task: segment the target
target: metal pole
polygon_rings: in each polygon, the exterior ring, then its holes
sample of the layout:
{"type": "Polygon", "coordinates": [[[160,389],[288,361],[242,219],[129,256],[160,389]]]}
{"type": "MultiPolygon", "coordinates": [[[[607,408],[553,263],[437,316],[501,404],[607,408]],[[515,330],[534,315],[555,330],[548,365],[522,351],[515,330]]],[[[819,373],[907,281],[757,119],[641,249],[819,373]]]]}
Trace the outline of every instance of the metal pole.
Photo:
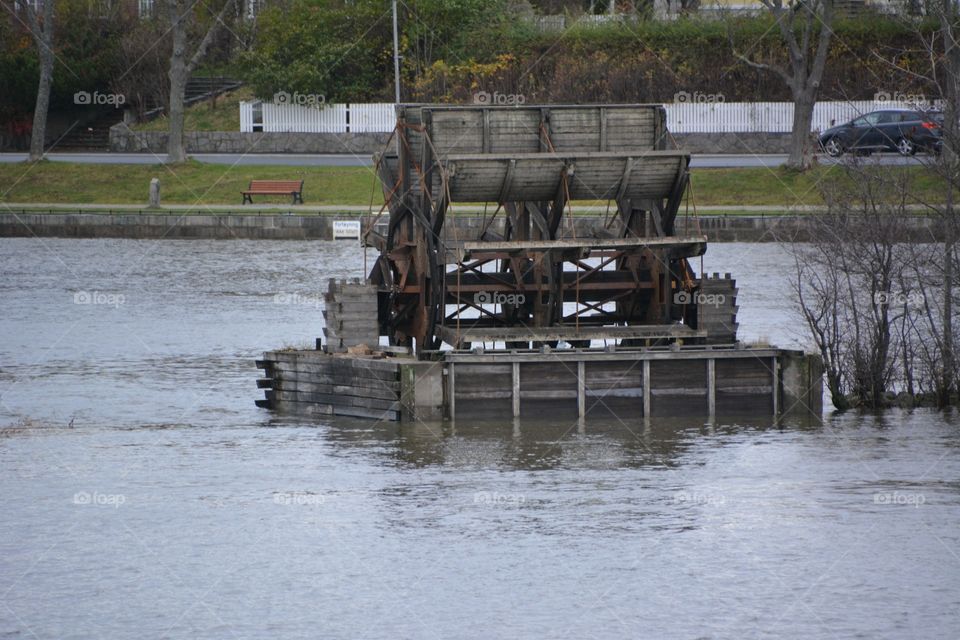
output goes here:
{"type": "Polygon", "coordinates": [[[395,103],[400,104],[400,76],[399,65],[398,42],[397,0],[392,0],[392,7],[393,33],[394,61],[395,87],[395,103]]]}

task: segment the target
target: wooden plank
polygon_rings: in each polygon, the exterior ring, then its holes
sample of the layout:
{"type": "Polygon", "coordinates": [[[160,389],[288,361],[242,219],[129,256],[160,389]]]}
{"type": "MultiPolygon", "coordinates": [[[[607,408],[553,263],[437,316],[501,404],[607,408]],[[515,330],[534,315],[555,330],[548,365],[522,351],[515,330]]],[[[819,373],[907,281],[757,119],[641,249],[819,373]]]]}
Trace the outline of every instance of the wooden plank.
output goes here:
{"type": "Polygon", "coordinates": [[[304,381],[297,379],[284,379],[276,381],[273,390],[286,391],[317,393],[380,399],[387,400],[400,400],[400,395],[398,390],[382,387],[352,385],[354,384],[339,384],[327,382],[304,381]]]}
{"type": "Polygon", "coordinates": [[[317,413],[395,422],[400,420],[400,411],[368,409],[357,407],[336,406],[296,401],[278,401],[272,404],[273,409],[282,412],[296,413],[302,415],[316,415],[317,413]]]}
{"type": "Polygon", "coordinates": [[[512,365],[512,412],[514,417],[519,417],[520,413],[521,392],[520,381],[520,363],[515,361],[512,365]]]}
{"type": "Polygon", "coordinates": [[[657,338],[687,339],[707,336],[707,331],[695,330],[685,325],[647,325],[613,326],[604,327],[563,325],[548,327],[514,327],[463,329],[457,332],[455,327],[441,327],[440,334],[445,343],[453,345],[458,339],[462,342],[525,342],[534,341],[543,342],[559,340],[605,340],[657,338]]]}
{"type": "Polygon", "coordinates": [[[448,382],[447,401],[449,408],[449,417],[451,420],[455,419],[456,413],[456,386],[455,371],[456,367],[452,362],[448,366],[448,374],[447,378],[448,382]]]}
{"type": "Polygon", "coordinates": [[[775,416],[779,415],[779,364],[777,359],[773,357],[771,364],[772,390],[771,394],[773,407],[773,415],[775,416]]]}
{"type": "Polygon", "coordinates": [[[716,360],[711,358],[707,362],[708,390],[708,412],[710,416],[715,416],[716,412],[716,367],[715,369],[716,360]]]}
{"type": "Polygon", "coordinates": [[[391,410],[400,410],[400,400],[387,400],[375,398],[366,398],[362,397],[300,391],[273,391],[273,396],[276,400],[285,401],[310,402],[320,404],[329,404],[335,407],[355,407],[368,409],[391,410]]]}
{"type": "Polygon", "coordinates": [[[273,351],[264,353],[264,359],[276,362],[302,362],[315,364],[322,363],[333,363],[339,366],[367,369],[389,372],[396,372],[399,366],[403,362],[403,358],[381,358],[354,356],[349,355],[343,356],[334,356],[315,350],[293,350],[289,351],[273,351]]]}
{"type": "Polygon", "coordinates": [[[586,249],[604,250],[651,247],[664,248],[677,248],[705,244],[707,240],[706,235],[698,236],[676,236],[656,238],[595,238],[548,240],[524,240],[493,242],[463,242],[464,259],[468,259],[475,253],[518,253],[541,252],[552,250],[586,249]]]}
{"type": "Polygon", "coordinates": [[[585,364],[582,360],[577,362],[577,366],[578,386],[577,390],[578,406],[578,416],[581,418],[585,417],[586,411],[586,391],[585,368],[585,364]]]}
{"type": "Polygon", "coordinates": [[[315,365],[297,365],[299,366],[281,367],[276,370],[272,377],[278,380],[298,380],[306,382],[314,381],[333,384],[346,384],[376,388],[398,389],[399,377],[386,378],[382,376],[370,375],[369,372],[352,370],[322,368],[315,365]]]}
{"type": "Polygon", "coordinates": [[[300,385],[320,385],[334,387],[343,387],[355,390],[350,395],[362,395],[366,393],[375,394],[382,394],[386,397],[398,396],[400,389],[399,384],[370,378],[354,378],[346,379],[342,377],[284,371],[282,377],[278,377],[274,381],[275,388],[283,388],[295,391],[300,385]]]}
{"type": "Polygon", "coordinates": [[[498,154],[449,154],[445,160],[452,201],[537,200],[549,200],[553,197],[560,174],[568,166],[576,166],[576,178],[569,183],[572,199],[613,199],[621,189],[627,198],[664,198],[672,193],[679,175],[685,170],[690,157],[679,151],[651,151],[641,154],[630,154],[592,151],[575,154],[547,153],[502,155],[498,154]],[[510,162],[516,163],[511,186],[504,195],[502,188],[510,162]],[[632,163],[629,179],[623,182],[624,169],[628,162],[632,163]]]}
{"type": "MultiPolygon", "coordinates": [[[[683,349],[676,351],[668,349],[619,349],[614,352],[596,350],[588,351],[569,349],[557,349],[550,352],[551,359],[555,361],[574,362],[582,359],[587,362],[648,360],[655,361],[703,360],[707,358],[714,358],[718,360],[754,360],[758,358],[778,356],[782,353],[793,353],[789,351],[770,348],[736,349],[731,347],[711,350],[701,348],[683,349]]],[[[445,361],[461,363],[457,366],[464,366],[491,363],[506,365],[514,361],[527,362],[542,362],[543,354],[536,352],[494,352],[488,351],[481,353],[451,351],[444,354],[445,361]]]]}
{"type": "Polygon", "coordinates": [[[658,389],[698,389],[705,393],[707,385],[706,372],[708,357],[698,361],[668,360],[655,361],[652,365],[651,391],[655,393],[658,389]]]}

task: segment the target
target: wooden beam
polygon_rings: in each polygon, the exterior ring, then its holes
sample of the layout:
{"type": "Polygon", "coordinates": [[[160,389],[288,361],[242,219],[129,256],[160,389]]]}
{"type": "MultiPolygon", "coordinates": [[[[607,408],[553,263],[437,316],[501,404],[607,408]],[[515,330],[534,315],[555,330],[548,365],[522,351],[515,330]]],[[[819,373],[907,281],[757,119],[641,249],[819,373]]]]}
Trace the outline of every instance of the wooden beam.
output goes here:
{"type": "Polygon", "coordinates": [[[712,358],[707,361],[707,378],[708,390],[707,394],[708,402],[708,413],[711,418],[716,415],[716,380],[715,359],[712,358]]]}
{"type": "Polygon", "coordinates": [[[516,160],[510,159],[504,179],[502,183],[500,193],[497,202],[500,203],[504,203],[512,185],[514,172],[516,165],[516,160]]]}
{"type": "Polygon", "coordinates": [[[449,363],[447,380],[448,384],[448,395],[449,417],[451,420],[455,420],[456,412],[456,405],[455,401],[456,397],[455,368],[455,363],[449,363]]]}
{"type": "MultiPolygon", "coordinates": [[[[749,359],[778,358],[785,353],[799,353],[775,348],[737,349],[733,348],[721,349],[715,345],[709,350],[701,348],[682,348],[678,352],[665,347],[661,349],[635,349],[619,348],[614,352],[596,349],[591,350],[555,349],[550,352],[550,358],[557,361],[572,362],[583,360],[587,362],[602,361],[616,361],[620,362],[674,360],[701,360],[709,358],[722,359],[749,359]]],[[[447,362],[470,363],[478,363],[495,362],[504,364],[515,361],[526,362],[543,362],[543,354],[538,351],[497,351],[489,350],[482,353],[443,351],[443,357],[447,362]]]]}
{"type": "Polygon", "coordinates": [[[775,357],[771,359],[772,393],[773,415],[777,418],[780,409],[779,404],[779,358],[775,357]]]}
{"type": "Polygon", "coordinates": [[[550,135],[551,127],[550,123],[551,113],[550,108],[546,107],[542,107],[540,110],[540,128],[538,132],[540,151],[542,152],[546,152],[550,151],[550,135]]]}
{"type": "Polygon", "coordinates": [[[588,250],[620,249],[646,247],[677,248],[689,247],[695,248],[706,243],[706,236],[676,236],[656,238],[594,238],[526,241],[482,242],[467,242],[463,244],[464,259],[469,259],[472,254],[490,253],[533,252],[553,250],[583,249],[588,250]]]}
{"type": "Polygon", "coordinates": [[[557,325],[559,326],[535,327],[522,326],[508,327],[462,328],[458,331],[451,327],[440,327],[441,338],[449,344],[456,345],[457,341],[464,342],[509,342],[591,340],[644,339],[686,339],[707,337],[704,330],[695,330],[684,325],[667,325],[585,326],[557,325]]]}
{"type": "Polygon", "coordinates": [[[491,153],[490,111],[488,109],[484,109],[482,113],[482,146],[484,153],[491,153]]]}
{"type": "Polygon", "coordinates": [[[615,200],[619,203],[623,200],[629,183],[630,175],[632,171],[634,161],[632,157],[628,157],[625,162],[625,166],[615,200]]]}
{"type": "Polygon", "coordinates": [[[603,152],[607,150],[607,109],[604,107],[600,107],[599,112],[600,124],[599,147],[599,151],[603,152]]]}
{"type": "Polygon", "coordinates": [[[575,164],[577,160],[621,160],[629,157],[642,164],[644,160],[650,161],[663,160],[685,160],[689,162],[690,155],[688,152],[672,150],[656,151],[650,151],[627,153],[616,151],[606,151],[602,152],[594,151],[527,153],[506,154],[502,153],[480,153],[450,154],[446,156],[447,162],[453,162],[487,160],[499,160],[504,161],[514,158],[518,160],[539,160],[546,159],[567,161],[571,164],[575,164]]]}
{"type": "Polygon", "coordinates": [[[660,204],[657,200],[651,200],[649,206],[650,219],[652,220],[657,237],[663,237],[665,234],[664,226],[662,220],[660,204]]]}
{"type": "Polygon", "coordinates": [[[649,360],[643,360],[643,414],[645,418],[651,417],[651,369],[649,360]]]}
{"type": "Polygon", "coordinates": [[[583,360],[577,362],[578,387],[577,391],[578,405],[578,414],[580,419],[585,418],[586,406],[586,397],[585,393],[586,389],[585,380],[585,364],[583,360]]]}
{"type": "Polygon", "coordinates": [[[520,363],[515,361],[512,365],[512,413],[513,417],[520,417],[520,363]]]}

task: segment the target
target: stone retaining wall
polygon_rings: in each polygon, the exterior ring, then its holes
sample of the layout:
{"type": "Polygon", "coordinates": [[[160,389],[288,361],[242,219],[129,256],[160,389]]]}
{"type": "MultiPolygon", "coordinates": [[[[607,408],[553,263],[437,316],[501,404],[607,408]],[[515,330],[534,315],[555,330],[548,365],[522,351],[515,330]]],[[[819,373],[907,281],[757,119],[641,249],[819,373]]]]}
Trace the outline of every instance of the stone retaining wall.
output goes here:
{"type": "Polygon", "coordinates": [[[688,133],[686,134],[672,134],[679,148],[694,154],[789,154],[790,133],[688,133]]]}
{"type": "MultiPolygon", "coordinates": [[[[366,226],[366,217],[355,214],[261,215],[237,213],[180,215],[173,213],[17,213],[0,213],[0,237],[157,238],[327,240],[332,238],[332,228],[334,220],[363,220],[366,226]]],[[[702,216],[698,219],[678,217],[676,229],[678,235],[704,233],[710,242],[770,242],[807,238],[803,215],[758,215],[744,216],[702,216]]],[[[908,219],[913,232],[904,237],[904,241],[927,242],[943,239],[942,226],[936,218],[919,216],[908,219]]],[[[484,222],[482,217],[462,215],[448,218],[443,232],[451,239],[476,236],[484,222]]],[[[600,216],[578,215],[576,219],[577,235],[583,237],[589,229],[603,223],[600,216]]],[[[378,225],[385,225],[386,219],[382,216],[378,225]]]]}
{"type": "MultiPolygon", "coordinates": [[[[262,132],[252,133],[230,132],[189,132],[184,135],[187,153],[272,153],[354,154],[368,156],[383,149],[390,137],[390,133],[272,133],[262,132]]],[[[110,128],[110,151],[125,153],[154,153],[161,156],[166,155],[168,134],[164,132],[132,131],[122,123],[110,128]]]]}
{"type": "MultiPolygon", "coordinates": [[[[390,133],[283,133],[189,132],[185,134],[187,153],[300,153],[369,155],[383,150],[389,138],[390,133]]],[[[697,154],[783,154],[788,152],[790,135],[785,133],[691,133],[687,134],[673,134],[674,139],[681,149],[697,154]]],[[[166,154],[167,132],[132,131],[123,122],[110,129],[110,148],[112,152],[166,154]]]]}

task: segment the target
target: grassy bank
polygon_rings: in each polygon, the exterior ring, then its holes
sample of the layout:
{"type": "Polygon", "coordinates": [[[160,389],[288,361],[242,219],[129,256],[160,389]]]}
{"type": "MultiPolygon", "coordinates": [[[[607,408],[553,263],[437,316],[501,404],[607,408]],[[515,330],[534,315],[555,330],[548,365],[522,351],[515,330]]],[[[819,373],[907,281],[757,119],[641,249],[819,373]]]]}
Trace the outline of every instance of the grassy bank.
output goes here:
{"type": "MultiPolygon", "coordinates": [[[[211,204],[240,205],[242,191],[252,179],[303,179],[305,205],[368,205],[375,180],[369,167],[235,166],[189,162],[179,165],[104,165],[50,162],[0,164],[0,202],[83,204],[146,204],[150,178],[160,178],[163,204],[211,204]]],[[[700,206],[768,206],[776,208],[824,204],[820,189],[843,176],[840,168],[823,166],[801,174],[778,168],[694,169],[691,190],[693,201],[700,206]]],[[[906,174],[912,182],[912,192],[917,200],[931,202],[943,200],[943,181],[921,168],[882,167],[891,175],[906,174]]],[[[257,203],[284,203],[284,198],[261,198],[257,203]]],[[[380,189],[375,189],[375,203],[381,203],[380,189]]]]}
{"type": "MultiPolygon", "coordinates": [[[[233,91],[224,93],[213,100],[206,100],[188,107],[185,112],[185,131],[240,131],[239,108],[240,101],[247,101],[253,99],[253,91],[245,86],[233,91]]],[[[163,115],[147,122],[133,125],[132,129],[136,131],[143,131],[166,132],[170,128],[166,117],[163,115]]]]}
{"type": "MultiPolygon", "coordinates": [[[[20,163],[0,165],[0,202],[86,204],[91,203],[114,204],[147,204],[150,180],[155,177],[161,180],[162,204],[241,204],[241,193],[252,179],[304,179],[303,201],[308,204],[369,204],[374,177],[370,169],[362,167],[308,167],[227,165],[209,164],[192,161],[177,165],[103,165],[51,162],[44,161],[33,166],[20,163]]],[[[283,203],[284,198],[260,197],[257,202],[283,203]]]]}

